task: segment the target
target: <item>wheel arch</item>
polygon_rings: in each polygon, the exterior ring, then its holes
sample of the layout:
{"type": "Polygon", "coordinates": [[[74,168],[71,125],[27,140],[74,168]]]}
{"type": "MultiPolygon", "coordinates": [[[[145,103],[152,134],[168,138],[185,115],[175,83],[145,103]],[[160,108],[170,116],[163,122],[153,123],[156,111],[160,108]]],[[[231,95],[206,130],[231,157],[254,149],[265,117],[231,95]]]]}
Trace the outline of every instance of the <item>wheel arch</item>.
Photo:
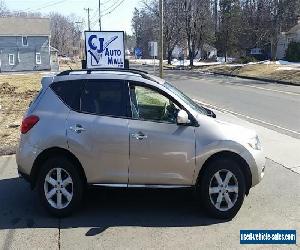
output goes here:
{"type": "Polygon", "coordinates": [[[200,170],[197,177],[196,186],[201,180],[202,175],[203,177],[203,172],[209,167],[209,163],[217,159],[223,158],[229,158],[237,162],[242,172],[245,177],[246,185],[246,194],[248,195],[250,189],[252,185],[252,176],[250,168],[248,164],[245,159],[238,154],[234,152],[230,151],[222,151],[215,153],[212,155],[205,161],[200,170]]]}
{"type": "Polygon", "coordinates": [[[31,186],[33,188],[35,187],[38,177],[40,170],[40,166],[48,159],[54,156],[62,156],[66,157],[73,162],[77,169],[78,169],[79,173],[83,179],[85,185],[87,181],[84,169],[83,169],[82,165],[76,156],[66,149],[58,147],[53,147],[51,148],[46,149],[39,154],[35,160],[30,174],[31,186]]]}

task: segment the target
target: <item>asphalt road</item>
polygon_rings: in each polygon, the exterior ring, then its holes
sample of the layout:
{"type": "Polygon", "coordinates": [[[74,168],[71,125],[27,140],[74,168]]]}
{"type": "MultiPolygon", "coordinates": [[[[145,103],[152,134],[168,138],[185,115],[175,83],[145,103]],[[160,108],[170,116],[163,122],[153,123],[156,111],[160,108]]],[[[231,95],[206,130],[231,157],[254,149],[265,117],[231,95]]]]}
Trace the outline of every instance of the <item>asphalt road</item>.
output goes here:
{"type": "MultiPolygon", "coordinates": [[[[181,70],[165,70],[165,78],[185,93],[198,100],[212,105],[216,109],[223,109],[252,122],[291,136],[296,138],[300,138],[300,86],[290,86],[237,78],[204,74],[200,72],[196,72],[181,70]]],[[[140,66],[138,68],[153,72],[153,67],[149,66],[140,66]]]]}
{"type": "MultiPolygon", "coordinates": [[[[240,229],[297,229],[297,246],[285,246],[289,249],[299,249],[300,215],[300,175],[278,164],[271,160],[267,160],[265,177],[262,182],[251,190],[238,214],[233,220],[223,221],[209,218],[202,210],[193,193],[189,190],[130,190],[90,189],[86,194],[86,198],[82,205],[82,209],[68,218],[58,219],[50,217],[39,204],[36,192],[31,191],[28,184],[22,179],[18,178],[14,156],[0,158],[0,249],[138,249],[209,249],[213,248],[230,249],[240,248],[239,233],[240,229]]],[[[300,87],[295,87],[263,83],[224,77],[219,77],[189,72],[170,71],[166,73],[166,78],[189,95],[203,102],[237,113],[242,117],[278,131],[297,137],[300,126],[299,107],[300,87]],[[283,102],[288,109],[285,113],[282,107],[283,102]]],[[[261,245],[242,246],[253,249],[261,249],[261,245]]],[[[233,119],[228,115],[227,120],[233,119]]],[[[262,246],[270,248],[275,246],[262,246]]],[[[285,143],[290,143],[288,139],[285,143]]]]}
{"type": "MultiPolygon", "coordinates": [[[[123,190],[93,189],[88,191],[81,210],[69,217],[60,220],[49,216],[39,204],[36,192],[31,191],[28,184],[24,180],[17,177],[14,157],[0,157],[0,249],[125,249],[209,249],[213,248],[230,249],[239,248],[239,230],[244,229],[296,229],[299,237],[300,223],[300,199],[299,195],[300,185],[300,175],[293,172],[271,161],[267,161],[265,178],[259,185],[253,188],[236,217],[230,221],[223,221],[209,218],[202,211],[192,192],[188,190],[123,190]]],[[[299,239],[298,246],[288,246],[289,250],[299,248],[299,239]]],[[[263,246],[251,245],[243,247],[260,248],[263,246]]]]}

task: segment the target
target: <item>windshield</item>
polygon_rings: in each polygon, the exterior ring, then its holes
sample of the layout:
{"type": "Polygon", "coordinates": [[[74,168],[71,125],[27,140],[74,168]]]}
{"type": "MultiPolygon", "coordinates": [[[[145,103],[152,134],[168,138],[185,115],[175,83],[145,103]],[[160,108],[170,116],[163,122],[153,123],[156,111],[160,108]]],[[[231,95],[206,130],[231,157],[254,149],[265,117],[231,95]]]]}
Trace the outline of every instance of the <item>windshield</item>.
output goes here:
{"type": "Polygon", "coordinates": [[[179,90],[174,86],[171,84],[167,82],[165,82],[164,85],[166,88],[174,93],[178,96],[188,105],[194,110],[202,114],[206,115],[208,114],[205,108],[202,107],[195,102],[189,97],[179,90]]]}

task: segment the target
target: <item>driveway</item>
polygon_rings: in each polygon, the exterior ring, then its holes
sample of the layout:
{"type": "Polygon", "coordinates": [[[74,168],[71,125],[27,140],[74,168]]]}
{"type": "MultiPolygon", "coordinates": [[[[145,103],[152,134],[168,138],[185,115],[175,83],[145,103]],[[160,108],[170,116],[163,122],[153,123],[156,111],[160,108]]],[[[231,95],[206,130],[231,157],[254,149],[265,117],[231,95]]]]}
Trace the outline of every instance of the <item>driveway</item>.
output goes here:
{"type": "MultiPolygon", "coordinates": [[[[22,179],[18,178],[14,156],[0,157],[0,247],[4,249],[34,249],[38,248],[49,249],[150,249],[180,249],[235,248],[240,247],[239,240],[239,229],[297,229],[299,239],[300,221],[300,199],[299,195],[300,185],[300,175],[269,160],[267,162],[266,173],[262,183],[252,189],[240,211],[232,221],[221,221],[207,217],[196,200],[193,192],[189,190],[132,190],[92,189],[88,190],[82,209],[70,217],[59,220],[48,215],[39,204],[36,192],[31,191],[28,184],[22,179]]],[[[262,247],[254,245],[250,248],[258,248],[262,247]]]]}

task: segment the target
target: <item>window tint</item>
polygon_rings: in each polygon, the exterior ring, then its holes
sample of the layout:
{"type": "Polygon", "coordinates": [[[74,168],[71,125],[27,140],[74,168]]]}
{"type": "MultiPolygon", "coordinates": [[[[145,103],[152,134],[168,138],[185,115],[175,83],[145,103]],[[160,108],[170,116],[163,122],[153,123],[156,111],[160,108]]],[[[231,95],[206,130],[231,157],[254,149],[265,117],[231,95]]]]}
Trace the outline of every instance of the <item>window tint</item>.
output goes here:
{"type": "Polygon", "coordinates": [[[81,100],[81,111],[93,114],[113,116],[122,117],[126,117],[126,106],[125,97],[123,94],[123,89],[124,85],[123,81],[115,80],[88,80],[85,85],[85,87],[82,93],[81,100]]]}
{"type": "Polygon", "coordinates": [[[149,120],[154,121],[165,122],[176,123],[177,114],[179,110],[178,106],[172,102],[169,98],[154,90],[149,88],[138,86],[131,86],[130,91],[131,100],[132,114],[133,118],[144,120],[149,120]]]}
{"type": "Polygon", "coordinates": [[[67,106],[76,111],[79,111],[80,101],[80,96],[82,89],[83,85],[83,81],[79,80],[75,80],[71,81],[54,82],[51,86],[52,89],[59,97],[67,106]]]}

